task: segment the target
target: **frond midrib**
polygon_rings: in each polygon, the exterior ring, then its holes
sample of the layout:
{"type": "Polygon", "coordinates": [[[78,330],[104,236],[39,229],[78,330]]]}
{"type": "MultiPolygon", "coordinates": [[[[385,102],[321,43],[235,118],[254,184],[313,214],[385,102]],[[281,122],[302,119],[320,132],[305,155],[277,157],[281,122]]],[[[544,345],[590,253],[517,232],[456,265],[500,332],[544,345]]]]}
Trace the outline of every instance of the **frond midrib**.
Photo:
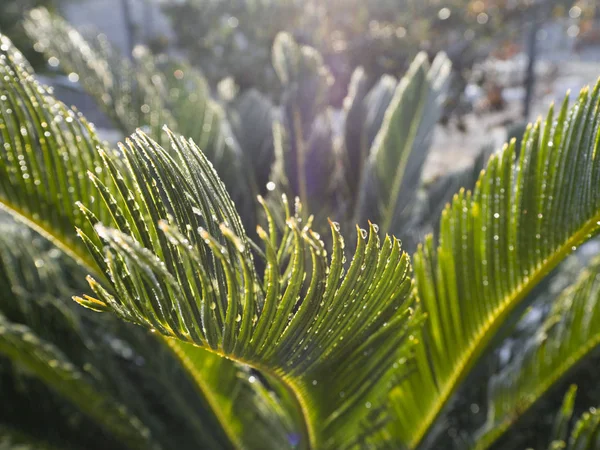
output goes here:
{"type": "MultiPolygon", "coordinates": [[[[4,210],[33,230],[51,242],[58,248],[71,258],[81,267],[99,280],[106,280],[105,275],[97,270],[95,262],[87,255],[83,253],[69,242],[64,236],[60,236],[51,229],[43,227],[40,223],[36,221],[28,214],[4,198],[0,198],[0,209],[4,210]]],[[[163,339],[167,345],[172,351],[189,373],[209,404],[219,423],[234,446],[240,449],[244,448],[241,442],[222,415],[221,410],[217,402],[212,395],[210,390],[198,372],[194,369],[185,355],[173,346],[169,344],[168,339],[163,339]]]]}
{"type": "MultiPolygon", "coordinates": [[[[382,222],[382,229],[387,233],[391,232],[391,227],[395,210],[395,206],[400,195],[406,169],[408,161],[411,155],[421,123],[420,121],[412,121],[408,135],[408,139],[405,145],[394,177],[390,199],[386,206],[386,210],[382,222]]],[[[414,113],[415,117],[422,117],[426,103],[426,94],[429,86],[426,81],[421,88],[420,101],[414,113]]]]}
{"type": "Polygon", "coordinates": [[[588,354],[593,351],[596,347],[600,345],[600,332],[594,338],[589,340],[578,350],[570,355],[570,357],[562,362],[554,372],[552,376],[548,378],[546,382],[539,384],[537,389],[528,396],[529,400],[525,402],[523,410],[515,420],[504,420],[499,424],[495,426],[494,432],[488,435],[488,438],[479,443],[473,450],[486,450],[508,429],[524,414],[529,410],[561,379],[581,361],[588,354]]]}
{"type": "Polygon", "coordinates": [[[442,412],[453,394],[464,379],[492,338],[504,322],[506,318],[516,305],[521,302],[534,287],[561,261],[572,251],[572,247],[576,246],[583,242],[592,231],[597,228],[600,220],[600,210],[596,215],[584,223],[580,229],[575,233],[547,259],[545,264],[540,265],[526,283],[521,285],[522,289],[514,291],[512,295],[506,296],[496,309],[497,313],[489,318],[483,325],[478,333],[472,337],[471,343],[460,359],[455,365],[455,369],[442,389],[412,438],[408,443],[408,447],[412,449],[417,448],[442,412]]]}
{"type": "Polygon", "coordinates": [[[60,236],[51,229],[45,227],[28,214],[5,198],[0,197],[0,208],[8,213],[17,220],[21,222],[48,240],[76,262],[80,266],[84,267],[88,272],[99,280],[106,280],[105,275],[98,271],[96,264],[90,256],[82,252],[73,245],[71,241],[67,240],[64,236],[60,236]]]}
{"type": "MultiPolygon", "coordinates": [[[[261,372],[268,374],[280,381],[286,389],[290,392],[302,414],[302,428],[301,433],[308,445],[308,449],[318,449],[316,433],[314,426],[310,418],[310,409],[296,382],[288,376],[283,375],[283,374],[255,361],[248,361],[242,358],[232,356],[211,348],[207,347],[202,349],[223,358],[227,359],[236,363],[243,364],[261,372]]],[[[219,408],[213,408],[218,403],[187,357],[181,349],[177,348],[180,341],[175,338],[164,337],[167,346],[171,348],[177,357],[197,383],[198,386],[202,391],[218,418],[223,425],[226,432],[236,446],[236,448],[244,448],[244,446],[235,433],[227,424],[226,420],[222,415],[219,408]]],[[[188,345],[194,345],[189,342],[188,345]]]]}
{"type": "Polygon", "coordinates": [[[192,378],[206,400],[222,427],[228,437],[237,449],[243,449],[244,447],[240,439],[229,425],[229,423],[223,415],[217,401],[208,387],[202,377],[194,367],[188,356],[179,348],[180,341],[170,338],[166,338],[161,336],[161,340],[171,349],[176,357],[192,378]]]}

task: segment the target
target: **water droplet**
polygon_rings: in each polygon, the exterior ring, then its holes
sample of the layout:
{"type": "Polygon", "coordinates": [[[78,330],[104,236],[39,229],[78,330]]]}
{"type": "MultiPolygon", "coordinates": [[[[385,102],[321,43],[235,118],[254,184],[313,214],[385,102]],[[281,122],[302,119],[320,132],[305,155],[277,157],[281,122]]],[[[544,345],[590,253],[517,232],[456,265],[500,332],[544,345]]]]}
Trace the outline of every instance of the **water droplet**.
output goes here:
{"type": "Polygon", "coordinates": [[[211,310],[215,310],[216,308],[216,304],[214,301],[210,303],[210,308],[211,310]]]}
{"type": "MultiPolygon", "coordinates": [[[[332,225],[334,229],[338,232],[340,231],[340,227],[341,228],[339,223],[337,222],[332,222],[332,225]]],[[[599,224],[600,226],[600,221],[599,224]]]]}
{"type": "Polygon", "coordinates": [[[248,378],[249,383],[253,384],[254,383],[256,382],[256,377],[252,375],[248,378]]]}
{"type": "Polygon", "coordinates": [[[366,239],[368,237],[368,233],[367,232],[365,229],[360,229],[360,232],[363,239],[366,239]]]}
{"type": "Polygon", "coordinates": [[[238,314],[235,319],[236,322],[240,322],[242,318],[240,314],[238,314]]]}
{"type": "Polygon", "coordinates": [[[312,383],[313,386],[317,385],[318,381],[317,383],[317,380],[313,380],[312,383]]]}
{"type": "Polygon", "coordinates": [[[266,184],[267,191],[274,191],[276,187],[276,184],[273,182],[271,181],[266,184]]]}

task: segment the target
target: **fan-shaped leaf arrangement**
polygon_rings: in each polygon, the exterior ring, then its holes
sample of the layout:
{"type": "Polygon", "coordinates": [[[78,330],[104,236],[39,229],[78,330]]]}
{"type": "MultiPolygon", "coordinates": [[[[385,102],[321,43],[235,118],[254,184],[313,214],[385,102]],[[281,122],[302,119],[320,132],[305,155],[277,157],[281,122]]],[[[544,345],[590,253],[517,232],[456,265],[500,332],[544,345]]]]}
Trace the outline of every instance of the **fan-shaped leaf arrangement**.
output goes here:
{"type": "MultiPolygon", "coordinates": [[[[52,98],[48,90],[37,83],[25,67],[15,61],[9,52],[0,54],[0,72],[2,79],[0,92],[0,205],[17,218],[41,233],[78,262],[81,272],[98,274],[98,279],[104,280],[105,276],[96,264],[93,254],[89,254],[85,242],[76,237],[76,227],[82,233],[94,231],[86,218],[91,216],[110,224],[110,210],[102,209],[107,191],[98,191],[86,171],[94,174],[93,182],[107,182],[117,192],[115,185],[122,186],[125,180],[120,178],[113,180],[112,173],[104,168],[100,154],[114,154],[113,164],[125,164],[117,152],[106,149],[96,136],[94,130],[83,118],[52,98]],[[77,206],[79,199],[86,199],[88,206],[84,215],[77,206]]],[[[198,433],[198,445],[216,445],[212,436],[222,427],[226,430],[225,441],[221,440],[220,446],[252,445],[266,436],[270,436],[269,444],[276,448],[289,445],[296,426],[287,416],[287,412],[278,399],[266,390],[258,379],[251,383],[248,369],[194,347],[186,349],[184,366],[196,383],[200,397],[187,397],[165,377],[155,376],[181,410],[189,409],[188,400],[197,401],[218,417],[217,425],[206,417],[196,422],[194,434],[198,433]],[[242,408],[247,414],[234,413],[237,408],[242,408]],[[201,436],[207,429],[211,431],[201,436]]],[[[174,351],[157,339],[140,342],[146,359],[153,363],[152,374],[164,371],[159,361],[159,355],[164,354],[163,364],[175,364],[173,357],[182,359],[181,352],[174,351]]],[[[185,417],[193,421],[196,414],[192,408],[185,417]]],[[[128,339],[140,340],[136,334],[125,333],[128,339]]],[[[10,44],[6,39],[6,47],[11,50],[10,44]]]]}
{"type": "MultiPolygon", "coordinates": [[[[392,238],[379,239],[376,226],[359,231],[354,259],[346,266],[343,241],[336,224],[330,223],[333,245],[330,259],[318,235],[285,205],[288,226],[279,231],[271,218],[268,231],[258,229],[267,263],[264,276],[258,276],[245,232],[234,206],[212,166],[194,143],[169,133],[172,149],[168,152],[140,130],[115,152],[103,149],[95,139],[93,129],[54,100],[5,54],[0,65],[5,80],[2,93],[8,98],[2,105],[3,143],[0,200],[9,211],[39,228],[88,267],[95,268],[99,275],[88,280],[96,296],[82,295],[77,301],[95,310],[110,310],[127,320],[252,366],[286,383],[306,420],[305,442],[320,448],[337,448],[355,437],[351,431],[384,401],[390,384],[398,378],[416,341],[413,334],[421,321],[413,293],[408,256],[401,251],[399,242],[392,238]],[[67,227],[76,226],[83,243],[73,243],[67,227]]],[[[169,344],[188,367],[195,366],[187,354],[193,347],[173,340],[169,344]]]]}

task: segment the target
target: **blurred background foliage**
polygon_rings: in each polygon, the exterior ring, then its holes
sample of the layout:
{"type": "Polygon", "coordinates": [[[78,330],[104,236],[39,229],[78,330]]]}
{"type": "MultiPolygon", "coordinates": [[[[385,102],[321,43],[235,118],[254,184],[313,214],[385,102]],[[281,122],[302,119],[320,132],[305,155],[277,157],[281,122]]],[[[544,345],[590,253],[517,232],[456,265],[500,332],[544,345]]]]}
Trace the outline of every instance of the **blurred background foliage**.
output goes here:
{"type": "Polygon", "coordinates": [[[505,38],[523,28],[523,24],[538,15],[560,15],[573,6],[575,0],[552,0],[543,2],[527,0],[457,0],[450,1],[392,0],[333,0],[325,2],[318,0],[188,0],[175,2],[164,2],[163,9],[171,20],[177,44],[195,64],[201,68],[211,82],[215,83],[226,77],[232,77],[242,90],[254,87],[271,96],[278,96],[277,81],[269,62],[271,48],[277,32],[286,31],[292,34],[299,43],[316,47],[335,79],[335,85],[330,94],[331,105],[340,106],[346,94],[352,72],[357,67],[362,66],[373,84],[383,73],[399,77],[405,72],[410,62],[420,50],[433,55],[440,51],[446,51],[453,63],[455,73],[459,74],[472,67],[478,53],[489,52],[490,40],[505,38]]]}
{"type": "Polygon", "coordinates": [[[0,4],[0,32],[9,37],[14,44],[22,51],[27,59],[36,69],[45,66],[46,62],[44,58],[37,52],[33,48],[33,44],[26,34],[22,24],[23,15],[32,8],[42,6],[46,7],[51,11],[56,11],[60,3],[70,0],[3,0],[0,4]]]}

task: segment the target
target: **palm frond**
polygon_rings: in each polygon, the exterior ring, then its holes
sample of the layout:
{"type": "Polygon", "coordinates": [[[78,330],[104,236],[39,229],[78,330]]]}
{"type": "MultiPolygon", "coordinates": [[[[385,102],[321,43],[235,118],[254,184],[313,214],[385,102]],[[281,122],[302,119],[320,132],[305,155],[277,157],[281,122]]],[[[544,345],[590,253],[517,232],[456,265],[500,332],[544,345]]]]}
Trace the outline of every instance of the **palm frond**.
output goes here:
{"type": "Polygon", "coordinates": [[[382,231],[388,233],[399,233],[402,229],[402,222],[406,220],[407,209],[411,204],[421,177],[421,170],[428,154],[435,126],[441,113],[441,102],[450,71],[450,62],[444,54],[439,54],[430,66],[426,54],[420,54],[413,62],[408,72],[395,89],[394,95],[389,106],[384,108],[391,83],[383,78],[370,96],[376,107],[369,108],[369,114],[374,114],[373,121],[377,123],[377,117],[385,108],[385,118],[371,149],[363,178],[364,187],[361,191],[358,203],[357,216],[359,223],[371,220],[380,224],[382,231]]]}
{"type": "Polygon", "coordinates": [[[63,292],[67,290],[60,277],[51,279],[52,272],[58,269],[48,253],[42,253],[34,248],[25,248],[25,236],[17,234],[9,226],[1,226],[0,251],[0,353],[17,365],[23,368],[89,416],[121,442],[131,448],[159,448],[147,427],[120,402],[111,395],[94,376],[96,369],[89,362],[81,364],[82,348],[89,349],[82,334],[80,321],[53,296],[53,292],[63,292]],[[54,344],[61,339],[67,339],[71,346],[69,355],[54,344]],[[31,325],[38,325],[43,334],[38,333],[31,325]],[[42,326],[41,316],[48,325],[42,326]],[[59,286],[54,287],[50,280],[59,286]],[[38,266],[41,270],[32,269],[38,266]],[[35,300],[30,297],[37,296],[35,300]]]}
{"type": "MultiPolygon", "coordinates": [[[[392,366],[406,354],[410,332],[420,321],[410,319],[416,313],[409,308],[413,303],[408,257],[400,251],[399,242],[388,237],[381,245],[374,226],[359,232],[357,251],[345,277],[343,273],[343,240],[335,224],[331,225],[333,245],[331,264],[327,263],[325,248],[318,235],[302,224],[300,217],[288,215],[286,229],[279,233],[273,225],[269,231],[257,230],[265,248],[266,264],[263,285],[258,277],[243,228],[223,185],[197,147],[182,138],[172,137],[180,155],[175,162],[159,145],[138,132],[122,150],[130,172],[121,174],[124,179],[136,180],[131,188],[138,209],[148,208],[152,222],[116,221],[96,227],[96,235],[84,237],[89,242],[102,242],[94,252],[103,255],[115,296],[90,279],[97,296],[77,299],[84,305],[101,310],[110,309],[125,319],[155,329],[160,333],[202,346],[288,380],[299,397],[312,407],[307,410],[310,437],[315,443],[330,435],[327,445],[340,444],[334,440],[344,436],[342,424],[363,416],[353,406],[367,401],[369,409],[387,390],[387,383],[374,383],[391,376],[392,366]],[[370,365],[371,369],[356,377],[355,364],[370,365]]],[[[133,217],[123,195],[117,201],[105,203],[116,218],[133,217]]]]}
{"type": "Polygon", "coordinates": [[[563,401],[561,406],[555,417],[553,426],[551,442],[560,441],[566,441],[568,437],[569,425],[572,419],[574,411],[577,392],[577,385],[571,385],[563,397],[563,401]]]}
{"type": "Polygon", "coordinates": [[[88,199],[90,213],[100,220],[107,220],[108,212],[103,210],[94,196],[96,191],[85,172],[89,170],[106,183],[110,182],[110,176],[103,168],[100,156],[96,151],[96,147],[103,147],[90,124],[82,117],[51,97],[47,89],[37,83],[29,71],[4,51],[0,56],[0,74],[3,80],[0,86],[0,133],[2,144],[0,151],[0,206],[48,238],[71,256],[93,270],[95,266],[82,242],[76,238],[74,227],[85,229],[89,225],[75,204],[78,200],[88,199]]]}
{"type": "Polygon", "coordinates": [[[425,346],[420,348],[417,357],[418,370],[404,385],[393,392],[392,399],[396,413],[394,424],[396,437],[412,447],[421,442],[458,387],[509,314],[523,301],[534,286],[576,247],[600,229],[600,192],[595,188],[600,176],[600,160],[597,156],[600,116],[598,112],[599,84],[592,90],[585,88],[569,111],[567,98],[556,119],[552,108],[543,126],[541,120],[529,127],[523,141],[523,147],[518,161],[514,163],[515,141],[491,157],[486,170],[481,175],[473,192],[460,191],[442,214],[439,246],[435,249],[432,237],[426,240],[414,257],[415,276],[423,308],[429,317],[423,335],[425,346]]]}
{"type": "MultiPolygon", "coordinates": [[[[597,448],[600,443],[600,411],[596,408],[590,408],[589,412],[584,413],[574,425],[573,430],[566,446],[566,450],[573,450],[597,448]]],[[[557,449],[562,447],[553,447],[557,449]]]]}
{"type": "MultiPolygon", "coordinates": [[[[89,255],[88,250],[94,248],[92,243],[76,239],[76,228],[82,235],[95,233],[91,223],[100,220],[111,224],[111,209],[104,206],[104,201],[110,201],[111,195],[120,195],[130,182],[114,172],[126,163],[118,152],[109,150],[100,143],[91,126],[51,96],[49,92],[7,54],[1,54],[0,59],[0,72],[3,77],[0,86],[0,125],[2,149],[0,155],[0,205],[16,217],[49,238],[79,263],[83,272],[98,274],[103,279],[102,267],[107,265],[97,252],[89,255]],[[104,167],[100,161],[110,153],[111,157],[109,166],[104,167]],[[87,208],[77,208],[77,202],[86,198],[87,208]]],[[[269,422],[268,417],[274,418],[278,416],[271,408],[277,401],[257,382],[249,389],[238,389],[239,394],[228,397],[228,404],[205,404],[210,418],[211,408],[232,408],[241,402],[253,403],[256,411],[268,411],[267,415],[250,413],[238,419],[238,429],[249,435],[261,427],[261,422],[270,424],[270,431],[275,435],[280,423],[269,422]]],[[[242,374],[245,370],[232,362],[224,361],[221,366],[199,364],[186,367],[195,381],[205,378],[204,385],[210,387],[210,391],[221,392],[220,383],[210,369],[240,380],[240,386],[247,385],[242,374]]],[[[196,428],[200,430],[214,430],[208,432],[208,438],[226,424],[204,420],[205,425],[196,428]]],[[[195,349],[198,354],[192,355],[197,362],[212,356],[200,349],[195,349]]],[[[154,355],[169,347],[154,339],[154,355]]],[[[135,220],[145,220],[142,215],[147,209],[134,210],[135,220]]],[[[225,438],[237,442],[241,439],[237,434],[225,438]]],[[[281,448],[281,441],[273,439],[273,446],[281,448]]],[[[197,386],[200,396],[207,394],[201,386],[197,386]]],[[[168,381],[161,379],[161,383],[172,391],[168,381]]],[[[127,201],[133,206],[133,194],[127,201]]],[[[280,436],[286,435],[285,427],[280,436]]],[[[185,398],[180,402],[185,405],[185,398]]],[[[283,443],[288,443],[287,436],[283,443]]]]}
{"type": "Polygon", "coordinates": [[[600,343],[600,333],[598,324],[600,320],[600,260],[596,260],[591,265],[570,288],[557,299],[550,314],[526,350],[505,369],[490,381],[489,406],[488,421],[477,441],[477,448],[481,449],[488,448],[503,435],[518,418],[529,410],[579,363],[589,356],[600,343]]]}
{"type": "MultiPolygon", "coordinates": [[[[357,249],[345,275],[344,242],[335,223],[330,224],[333,244],[330,262],[321,239],[299,215],[288,212],[286,229],[278,230],[271,217],[268,231],[258,230],[267,259],[264,277],[258,276],[244,229],[232,201],[211,165],[195,143],[168,133],[172,148],[169,153],[140,130],[114,153],[101,147],[94,153],[89,145],[93,131],[75,116],[68,123],[76,130],[86,130],[72,146],[73,157],[80,158],[78,150],[93,161],[102,160],[102,169],[87,173],[95,191],[84,197],[79,191],[90,188],[82,179],[64,199],[78,204],[81,216],[73,212],[62,223],[44,222],[53,235],[68,236],[68,226],[76,226],[90,255],[86,260],[104,276],[99,280],[89,279],[96,296],[82,295],[77,301],[95,310],[110,310],[122,318],[249,365],[285,383],[303,414],[306,428],[303,444],[336,448],[353,439],[353,433],[368,411],[379,406],[405,366],[416,341],[413,334],[423,321],[413,294],[408,256],[401,251],[398,240],[388,237],[380,241],[375,225],[357,232],[357,249]]],[[[24,152],[18,144],[24,136],[11,126],[3,142],[11,153],[2,155],[3,183],[0,198],[18,216],[25,210],[31,223],[37,220],[38,204],[45,201],[43,186],[16,175],[24,152]]],[[[53,99],[5,55],[0,66],[8,77],[1,87],[19,111],[33,127],[53,99]],[[27,104],[32,87],[45,100],[27,104]]],[[[72,162],[57,143],[44,151],[27,153],[27,165],[37,164],[49,169],[72,162]]],[[[27,133],[27,149],[39,149],[40,135],[27,133]]],[[[55,172],[52,181],[65,181],[63,172],[55,172]]],[[[78,175],[86,167],[76,158],[78,175]]],[[[49,141],[55,143],[56,136],[50,132],[49,141]]]]}
{"type": "Polygon", "coordinates": [[[282,140],[276,144],[284,150],[278,155],[284,159],[280,165],[284,170],[285,182],[276,178],[273,182],[287,184],[290,190],[288,194],[299,197],[302,202],[315,216],[318,224],[326,223],[325,218],[334,216],[335,206],[336,186],[339,182],[338,169],[336,165],[337,148],[334,141],[331,114],[328,108],[328,92],[331,79],[331,75],[324,64],[321,56],[314,48],[300,45],[287,33],[279,33],[273,45],[273,64],[284,88],[282,96],[282,130],[286,135],[275,134],[282,140]]]}
{"type": "MultiPolygon", "coordinates": [[[[98,103],[126,136],[140,127],[167,148],[169,141],[161,130],[163,125],[168,125],[173,131],[184,134],[194,140],[209,158],[228,187],[238,207],[243,208],[250,203],[255,195],[248,184],[242,162],[244,155],[230,128],[224,110],[211,98],[209,86],[201,73],[187,64],[169,59],[157,60],[142,47],[136,48],[132,61],[126,58],[107,41],[106,36],[102,35],[86,40],[79,32],[58,16],[52,14],[42,7],[31,11],[25,23],[27,32],[47,56],[57,58],[65,71],[77,74],[84,89],[95,98],[98,103]]],[[[252,215],[251,210],[242,213],[252,215]]]]}
{"type": "Polygon", "coordinates": [[[36,374],[38,378],[79,407],[83,411],[99,422],[122,442],[133,448],[155,448],[149,432],[138,419],[128,413],[124,406],[116,401],[109,398],[105,393],[97,391],[92,381],[67,358],[62,353],[59,349],[41,339],[26,326],[12,323],[0,315],[0,352],[19,364],[36,374]]]}
{"type": "Polygon", "coordinates": [[[597,448],[600,443],[600,415],[597,409],[593,407],[579,417],[572,427],[568,424],[573,420],[574,404],[578,386],[572,385],[564,396],[563,403],[555,418],[555,425],[548,449],[549,450],[571,450],[592,449],[597,448]]]}
{"type": "Polygon", "coordinates": [[[265,196],[274,158],[273,124],[275,119],[275,110],[270,101],[256,89],[249,89],[240,94],[229,104],[226,109],[233,133],[241,144],[244,152],[252,168],[249,172],[255,187],[255,191],[265,196]]]}

